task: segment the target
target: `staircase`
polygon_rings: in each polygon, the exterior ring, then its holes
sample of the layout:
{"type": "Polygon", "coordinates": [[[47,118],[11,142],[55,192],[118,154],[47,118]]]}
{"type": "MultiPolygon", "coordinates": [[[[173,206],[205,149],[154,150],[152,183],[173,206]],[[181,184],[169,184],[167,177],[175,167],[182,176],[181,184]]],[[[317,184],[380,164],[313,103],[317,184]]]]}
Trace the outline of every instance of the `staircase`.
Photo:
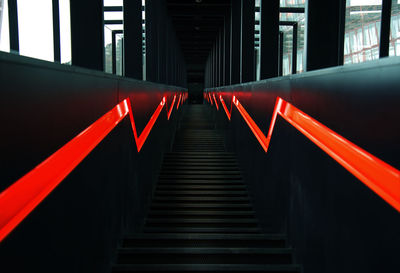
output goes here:
{"type": "Polygon", "coordinates": [[[234,155],[225,151],[223,138],[214,129],[208,106],[198,105],[189,105],[181,122],[181,126],[176,136],[173,151],[165,155],[162,169],[143,233],[129,236],[124,239],[122,248],[119,249],[117,263],[113,268],[113,272],[281,272],[300,272],[300,267],[292,264],[292,250],[286,246],[285,236],[280,234],[263,234],[260,228],[251,204],[246,187],[234,155]]]}

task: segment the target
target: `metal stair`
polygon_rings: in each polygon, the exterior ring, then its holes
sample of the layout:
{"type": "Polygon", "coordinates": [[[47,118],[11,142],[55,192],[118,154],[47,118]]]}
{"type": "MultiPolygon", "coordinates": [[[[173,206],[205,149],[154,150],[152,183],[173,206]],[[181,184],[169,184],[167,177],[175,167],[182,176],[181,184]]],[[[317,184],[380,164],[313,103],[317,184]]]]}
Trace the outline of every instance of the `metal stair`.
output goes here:
{"type": "Polygon", "coordinates": [[[143,232],[126,237],[118,254],[117,264],[113,268],[113,272],[279,272],[301,272],[300,266],[293,264],[292,249],[287,247],[285,235],[279,234],[263,234],[254,213],[245,184],[233,153],[226,152],[223,139],[213,128],[214,126],[207,107],[202,105],[192,105],[187,107],[174,143],[173,151],[165,155],[157,186],[143,232]]]}

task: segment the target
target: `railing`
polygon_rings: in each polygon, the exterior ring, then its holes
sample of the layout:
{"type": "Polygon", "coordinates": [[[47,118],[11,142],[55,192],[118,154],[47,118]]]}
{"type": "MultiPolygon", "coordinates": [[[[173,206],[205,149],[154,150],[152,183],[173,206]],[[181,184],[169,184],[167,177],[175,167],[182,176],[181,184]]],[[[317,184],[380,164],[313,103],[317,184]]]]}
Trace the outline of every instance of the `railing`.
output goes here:
{"type": "MultiPolygon", "coordinates": [[[[212,97],[218,96],[221,104],[225,111],[227,118],[231,121],[232,105],[236,107],[266,153],[267,153],[276,120],[278,114],[309,139],[350,172],[393,207],[400,212],[400,171],[359,147],[338,134],[281,98],[277,97],[269,129],[266,137],[236,97],[232,96],[230,111],[228,110],[222,95],[215,92],[209,92],[204,96],[212,105],[212,97]]],[[[215,100],[214,104],[217,104],[217,100],[215,100]]]]}
{"type": "MultiPolygon", "coordinates": [[[[72,172],[80,163],[111,131],[129,114],[137,150],[139,153],[164,107],[168,108],[166,96],[164,96],[147,124],[140,135],[138,136],[133,115],[130,99],[125,99],[54,153],[36,167],[3,191],[0,195],[0,242],[37,206],[72,172]]],[[[169,120],[173,109],[177,94],[175,94],[169,110],[167,109],[167,119],[169,120]]],[[[179,93],[179,99],[177,107],[187,99],[187,92],[185,93],[179,93]]]]}

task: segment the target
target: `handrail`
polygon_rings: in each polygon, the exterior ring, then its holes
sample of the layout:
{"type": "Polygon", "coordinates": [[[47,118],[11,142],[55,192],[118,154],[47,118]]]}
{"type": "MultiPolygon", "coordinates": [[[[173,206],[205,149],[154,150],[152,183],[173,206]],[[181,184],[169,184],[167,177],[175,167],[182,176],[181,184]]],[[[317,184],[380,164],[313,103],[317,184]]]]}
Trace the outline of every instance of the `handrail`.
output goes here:
{"type": "MultiPolygon", "coordinates": [[[[267,153],[276,120],[278,114],[335,160],[377,194],[398,211],[400,212],[400,171],[354,144],[311,117],[280,97],[277,97],[269,129],[267,136],[264,135],[261,130],[247,112],[236,97],[232,96],[232,101],[265,151],[267,153]]],[[[228,113],[221,94],[220,100],[230,121],[232,112],[228,113]]]]}
{"type": "Polygon", "coordinates": [[[170,110],[168,112],[167,118],[169,121],[172,111],[173,110],[176,99],[176,95],[175,93],[172,104],[171,105],[170,110]]]}
{"type": "MultiPolygon", "coordinates": [[[[0,242],[38,205],[60,184],[63,180],[111,131],[129,114],[135,141],[139,153],[159,115],[166,102],[166,97],[164,96],[138,138],[131,104],[129,98],[125,99],[54,153],[45,160],[6,189],[0,195],[0,242]]],[[[168,112],[168,119],[173,107],[173,103],[171,108],[168,112]]]]}

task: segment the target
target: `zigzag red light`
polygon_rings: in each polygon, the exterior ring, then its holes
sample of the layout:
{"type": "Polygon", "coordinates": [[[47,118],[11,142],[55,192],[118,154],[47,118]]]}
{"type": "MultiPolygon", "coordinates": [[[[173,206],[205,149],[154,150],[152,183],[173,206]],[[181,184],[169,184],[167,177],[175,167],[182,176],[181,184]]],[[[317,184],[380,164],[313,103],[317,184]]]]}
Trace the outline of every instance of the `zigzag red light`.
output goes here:
{"type": "Polygon", "coordinates": [[[163,108],[166,103],[166,96],[162,100],[158,105],[155,111],[139,137],[138,138],[133,115],[130,100],[125,99],[70,141],[29,172],[10,186],[0,194],[0,242],[39,204],[60,184],[63,180],[123,119],[129,114],[133,132],[138,152],[140,151],[163,108]]]}
{"type": "Polygon", "coordinates": [[[308,138],[356,177],[387,202],[400,212],[400,171],[364,150],[346,139],[314,119],[303,112],[286,101],[279,97],[277,98],[267,137],[262,132],[235,96],[233,96],[233,103],[236,107],[265,151],[267,153],[276,120],[278,114],[308,138]]]}

